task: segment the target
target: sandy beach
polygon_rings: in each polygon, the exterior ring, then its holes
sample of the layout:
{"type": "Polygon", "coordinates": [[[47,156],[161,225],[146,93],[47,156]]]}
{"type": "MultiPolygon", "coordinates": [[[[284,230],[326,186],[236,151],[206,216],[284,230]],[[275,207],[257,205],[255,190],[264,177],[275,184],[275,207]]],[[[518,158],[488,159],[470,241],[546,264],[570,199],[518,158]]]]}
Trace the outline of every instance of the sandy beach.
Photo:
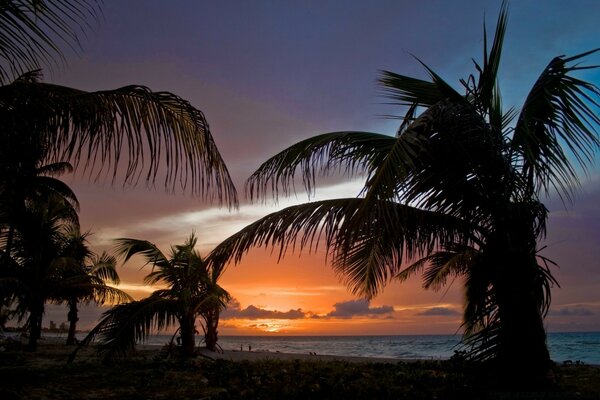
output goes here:
{"type": "Polygon", "coordinates": [[[386,358],[375,358],[367,357],[345,356],[332,355],[308,354],[289,353],[260,351],[235,351],[228,350],[221,352],[212,352],[202,348],[199,352],[200,356],[210,359],[222,359],[232,361],[254,361],[275,360],[292,361],[290,360],[311,361],[340,361],[358,363],[363,363],[367,362],[374,363],[386,363],[413,362],[416,360],[410,360],[386,358]]]}
{"type": "Polygon", "coordinates": [[[543,389],[543,398],[578,399],[596,399],[600,389],[600,368],[583,365],[571,365],[558,368],[555,372],[559,378],[550,386],[536,387],[533,392],[510,393],[483,370],[473,370],[468,365],[447,361],[426,361],[417,363],[402,359],[354,357],[257,351],[239,351],[229,350],[219,353],[199,349],[200,356],[193,359],[182,359],[170,356],[165,346],[142,345],[126,358],[105,361],[97,354],[95,346],[83,347],[72,364],[66,361],[75,347],[65,345],[57,338],[41,339],[37,352],[25,351],[23,344],[16,341],[5,342],[0,348],[0,398],[5,399],[143,399],[159,398],[196,399],[306,399],[406,399],[459,398],[467,400],[484,398],[537,399],[543,389]]]}

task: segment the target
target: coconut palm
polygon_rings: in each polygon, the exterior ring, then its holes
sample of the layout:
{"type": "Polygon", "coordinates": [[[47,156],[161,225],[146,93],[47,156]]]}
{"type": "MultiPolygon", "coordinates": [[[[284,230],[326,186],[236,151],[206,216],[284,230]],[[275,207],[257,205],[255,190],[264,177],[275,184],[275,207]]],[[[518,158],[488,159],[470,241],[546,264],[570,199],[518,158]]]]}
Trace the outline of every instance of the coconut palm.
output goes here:
{"type": "MultiPolygon", "coordinates": [[[[125,257],[125,262],[136,254],[143,256],[152,267],[152,271],[146,276],[144,282],[151,285],[165,285],[165,288],[154,291],[152,295],[144,299],[116,306],[104,313],[99,323],[81,343],[85,344],[100,335],[101,349],[111,355],[125,352],[133,347],[137,341],[144,341],[153,329],[160,330],[177,324],[181,340],[181,353],[185,356],[193,356],[195,345],[196,319],[200,316],[218,316],[218,310],[222,309],[230,298],[229,294],[216,283],[223,270],[211,270],[198,252],[194,249],[197,241],[196,237],[192,234],[183,245],[172,246],[169,257],[165,255],[153,244],[147,241],[127,238],[117,239],[116,251],[125,257]]],[[[207,345],[212,338],[216,341],[216,329],[219,321],[210,320],[212,324],[206,327],[207,332],[212,329],[207,345]]]]}
{"type": "Polygon", "coordinates": [[[312,137],[293,145],[266,161],[248,180],[247,190],[252,198],[289,193],[293,187],[298,169],[307,191],[313,190],[317,176],[340,170],[367,175],[360,197],[319,201],[293,206],[267,216],[248,226],[219,245],[209,257],[215,265],[223,265],[231,260],[238,262],[252,246],[279,247],[280,256],[296,248],[313,250],[322,242],[328,247],[331,265],[346,281],[353,292],[368,298],[378,294],[391,279],[401,279],[424,270],[425,286],[439,287],[450,277],[464,277],[466,296],[464,320],[466,338],[473,346],[471,356],[480,359],[494,359],[504,372],[525,377],[543,374],[550,365],[543,320],[550,303],[550,289],[554,282],[546,259],[537,257],[537,242],[545,236],[547,211],[540,199],[554,190],[568,203],[578,182],[577,167],[587,169],[600,143],[596,131],[600,120],[594,111],[600,92],[596,86],[573,77],[571,73],[587,68],[573,63],[593,52],[553,59],[542,72],[520,109],[503,110],[497,78],[508,11],[502,6],[491,49],[484,35],[484,58],[482,64],[475,63],[477,74],[460,81],[465,94],[459,93],[428,67],[429,82],[385,71],[379,80],[391,102],[408,107],[396,137],[367,132],[335,132],[312,137]]]}
{"type": "Polygon", "coordinates": [[[105,252],[99,255],[91,251],[87,244],[88,233],[82,233],[74,227],[66,233],[65,243],[61,251],[61,258],[55,263],[61,265],[61,284],[59,290],[59,298],[54,301],[67,303],[69,328],[66,344],[71,345],[76,344],[75,336],[78,318],[78,306],[80,302],[87,304],[93,302],[97,304],[114,303],[120,303],[133,300],[130,296],[124,292],[107,284],[107,283],[118,284],[120,280],[116,268],[116,259],[105,252]]]}
{"type": "MultiPolygon", "coordinates": [[[[65,240],[67,230],[74,226],[78,226],[78,220],[77,215],[72,206],[59,196],[50,196],[44,201],[29,202],[25,211],[17,222],[14,239],[14,249],[10,255],[2,251],[0,274],[0,296],[3,301],[14,301],[16,305],[16,312],[21,320],[27,315],[27,326],[29,333],[29,348],[34,351],[41,333],[42,321],[46,302],[58,298],[62,284],[62,263],[60,259],[65,240]]],[[[0,239],[1,242],[7,238],[4,234],[0,239]]]]}

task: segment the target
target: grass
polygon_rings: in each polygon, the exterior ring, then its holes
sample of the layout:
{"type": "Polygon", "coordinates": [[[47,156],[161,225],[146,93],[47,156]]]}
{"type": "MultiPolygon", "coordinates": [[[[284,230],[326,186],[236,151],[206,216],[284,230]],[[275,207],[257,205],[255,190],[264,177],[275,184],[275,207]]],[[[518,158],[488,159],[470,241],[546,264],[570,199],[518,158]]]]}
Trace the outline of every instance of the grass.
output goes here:
{"type": "Polygon", "coordinates": [[[141,352],[125,360],[108,364],[102,362],[91,349],[87,350],[71,365],[66,362],[70,349],[60,345],[42,345],[36,353],[27,352],[19,345],[4,346],[0,354],[0,398],[4,400],[19,399],[253,399],[510,399],[598,399],[600,391],[600,367],[577,364],[556,368],[556,384],[530,392],[515,392],[503,391],[493,384],[492,378],[465,364],[451,361],[388,364],[370,363],[351,363],[339,361],[278,361],[274,360],[250,362],[212,361],[204,359],[180,360],[167,357],[165,353],[141,352]]]}

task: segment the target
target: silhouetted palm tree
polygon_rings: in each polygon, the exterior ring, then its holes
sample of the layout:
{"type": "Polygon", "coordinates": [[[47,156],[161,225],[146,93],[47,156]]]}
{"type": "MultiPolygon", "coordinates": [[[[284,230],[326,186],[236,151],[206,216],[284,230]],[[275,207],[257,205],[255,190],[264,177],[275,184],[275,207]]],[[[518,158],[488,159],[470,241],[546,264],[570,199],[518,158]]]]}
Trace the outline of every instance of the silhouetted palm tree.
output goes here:
{"type": "MultiPolygon", "coordinates": [[[[27,326],[29,333],[29,348],[34,351],[41,333],[43,316],[46,302],[58,298],[63,284],[62,279],[63,264],[60,259],[64,244],[67,230],[78,225],[77,215],[73,208],[59,196],[50,196],[44,201],[29,202],[25,211],[17,222],[14,239],[14,248],[11,255],[1,250],[0,286],[0,297],[3,301],[15,303],[17,313],[21,319],[27,316],[27,326]]],[[[6,235],[1,235],[0,242],[6,241],[6,235]]]]}
{"type": "Polygon", "coordinates": [[[118,284],[120,280],[116,268],[116,259],[104,252],[100,256],[90,250],[87,244],[88,233],[81,234],[78,229],[70,229],[66,234],[65,242],[58,262],[62,263],[61,279],[58,302],[67,302],[68,312],[69,329],[66,344],[71,345],[76,344],[75,336],[78,318],[78,305],[81,301],[85,304],[92,302],[97,304],[114,303],[120,303],[133,300],[130,296],[124,292],[107,284],[107,283],[118,284]]]}
{"type": "MultiPolygon", "coordinates": [[[[100,337],[101,349],[109,354],[122,354],[134,347],[136,342],[145,340],[152,329],[161,330],[177,323],[181,340],[181,353],[185,356],[193,356],[195,345],[196,319],[200,316],[209,315],[218,317],[218,311],[224,307],[230,297],[228,293],[216,283],[222,271],[211,270],[205,261],[194,248],[197,240],[193,233],[184,244],[172,247],[170,255],[166,256],[153,244],[147,241],[132,239],[117,239],[117,252],[125,257],[125,261],[137,254],[142,255],[152,267],[152,271],[146,276],[144,283],[152,285],[165,285],[165,289],[158,289],[148,298],[116,306],[104,313],[99,323],[90,333],[82,343],[86,344],[97,336],[100,337]]],[[[212,325],[207,330],[214,329],[207,343],[216,338],[217,321],[212,320],[212,325]]]]}
{"type": "Polygon", "coordinates": [[[392,102],[409,108],[395,137],[367,132],[334,132],[310,138],[290,147],[265,162],[249,179],[247,189],[251,197],[290,192],[298,169],[308,192],[313,190],[317,175],[341,170],[351,174],[362,171],[367,176],[360,197],[320,201],[290,207],[262,218],[223,242],[209,257],[216,265],[239,259],[253,246],[279,247],[281,256],[295,247],[313,249],[320,243],[326,243],[334,270],[345,278],[353,292],[366,297],[373,297],[393,278],[403,279],[429,265],[424,275],[426,286],[440,287],[451,276],[465,276],[466,298],[464,321],[467,340],[474,345],[471,355],[478,359],[495,359],[506,373],[525,376],[544,374],[550,364],[543,319],[550,303],[550,287],[554,282],[545,259],[536,258],[537,241],[545,236],[547,210],[539,199],[554,189],[568,202],[578,182],[576,167],[587,168],[600,144],[596,131],[600,120],[594,112],[600,92],[595,85],[573,78],[570,73],[587,68],[572,63],[593,52],[553,59],[538,78],[520,110],[503,110],[497,79],[507,14],[505,6],[500,14],[493,43],[489,50],[484,36],[484,59],[481,65],[475,64],[478,74],[461,81],[465,94],[461,95],[428,67],[430,82],[385,71],[380,81],[392,102]],[[419,260],[404,270],[405,262],[419,260]]]}

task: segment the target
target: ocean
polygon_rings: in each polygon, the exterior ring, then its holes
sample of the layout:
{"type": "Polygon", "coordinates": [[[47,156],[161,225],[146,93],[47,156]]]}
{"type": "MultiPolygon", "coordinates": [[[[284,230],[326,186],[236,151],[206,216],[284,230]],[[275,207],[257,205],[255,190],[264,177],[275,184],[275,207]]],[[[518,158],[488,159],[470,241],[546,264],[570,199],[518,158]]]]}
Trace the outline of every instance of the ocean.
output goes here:
{"type": "MultiPolygon", "coordinates": [[[[264,351],[307,354],[311,352],[324,355],[355,356],[400,359],[449,359],[459,347],[460,335],[407,335],[405,336],[220,336],[219,345],[225,350],[241,350],[248,351],[248,346],[252,346],[252,351],[264,351]]],[[[548,344],[552,359],[557,362],[563,362],[568,360],[600,365],[600,332],[586,332],[582,333],[548,333],[548,344]]],[[[147,344],[162,345],[170,340],[171,336],[163,335],[151,336],[147,344]]]]}

